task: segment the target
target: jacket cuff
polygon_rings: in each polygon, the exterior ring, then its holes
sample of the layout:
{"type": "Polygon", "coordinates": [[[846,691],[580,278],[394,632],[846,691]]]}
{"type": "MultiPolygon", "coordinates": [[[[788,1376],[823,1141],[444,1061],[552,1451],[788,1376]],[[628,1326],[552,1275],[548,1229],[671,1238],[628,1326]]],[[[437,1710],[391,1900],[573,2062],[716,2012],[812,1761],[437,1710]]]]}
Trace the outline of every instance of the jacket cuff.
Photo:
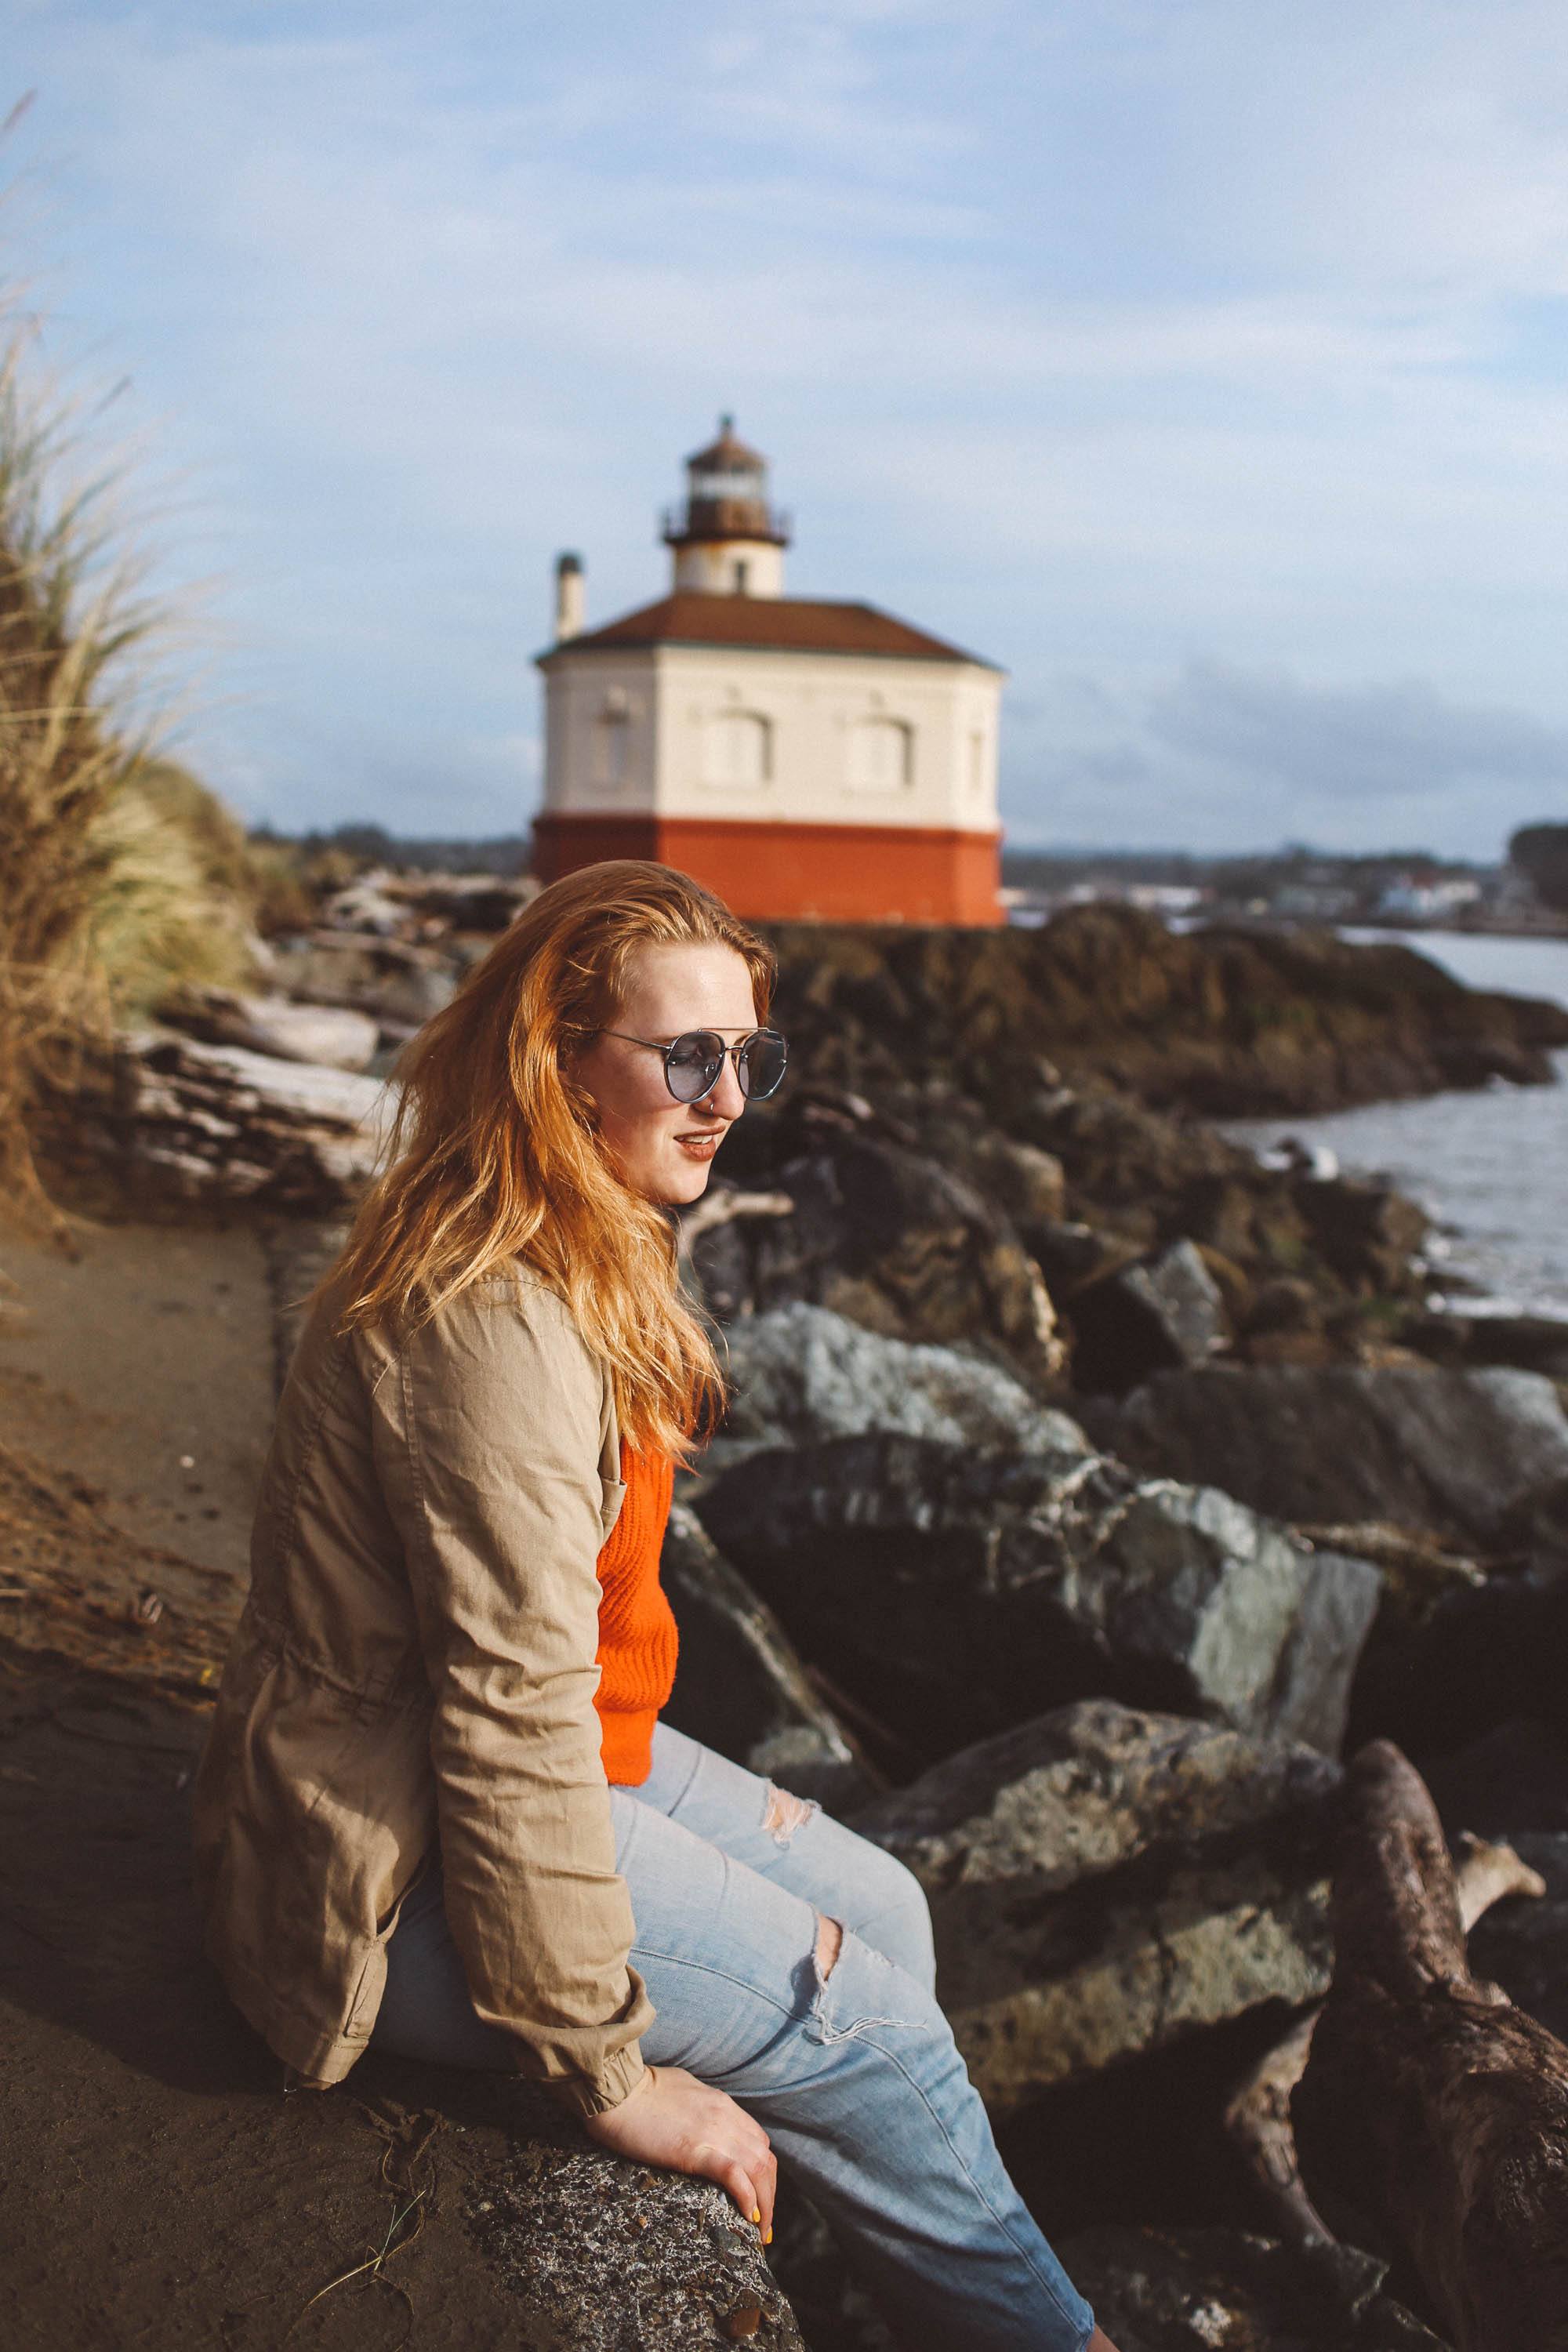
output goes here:
{"type": "Polygon", "coordinates": [[[643,2081],[647,2072],[638,2046],[633,2042],[613,2055],[595,2076],[565,2076],[550,2079],[545,2085],[552,2095],[581,2117],[607,2112],[622,2104],[643,2081]]]}

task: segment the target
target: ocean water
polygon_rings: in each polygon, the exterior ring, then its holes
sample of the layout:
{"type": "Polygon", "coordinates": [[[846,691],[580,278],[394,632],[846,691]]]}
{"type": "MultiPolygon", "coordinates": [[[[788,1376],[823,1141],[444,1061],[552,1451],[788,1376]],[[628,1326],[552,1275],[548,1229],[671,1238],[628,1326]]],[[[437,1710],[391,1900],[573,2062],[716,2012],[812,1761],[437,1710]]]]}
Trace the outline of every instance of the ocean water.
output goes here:
{"type": "MultiPolygon", "coordinates": [[[[1568,1054],[1557,1055],[1558,1085],[1521,1088],[1505,1084],[1308,1118],[1226,1122],[1226,1132],[1258,1148],[1290,1136],[1331,1151],[1346,1172],[1382,1173],[1420,1202],[1439,1223],[1433,1259],[1473,1283],[1500,1308],[1568,1317],[1568,1054]]],[[[1443,965],[1468,985],[1568,1003],[1568,941],[1405,932],[1356,931],[1346,933],[1354,940],[1396,938],[1443,965]]]]}

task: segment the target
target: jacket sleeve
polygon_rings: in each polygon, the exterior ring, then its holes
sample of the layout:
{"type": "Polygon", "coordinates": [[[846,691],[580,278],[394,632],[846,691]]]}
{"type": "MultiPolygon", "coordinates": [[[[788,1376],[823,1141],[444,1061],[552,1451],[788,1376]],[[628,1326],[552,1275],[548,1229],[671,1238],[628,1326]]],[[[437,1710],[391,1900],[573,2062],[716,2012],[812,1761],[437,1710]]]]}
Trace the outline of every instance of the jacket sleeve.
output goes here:
{"type": "Polygon", "coordinates": [[[654,2016],[638,1975],[627,1966],[634,1928],[629,1895],[617,1871],[595,1704],[602,1496],[599,1454],[605,1376],[554,1294],[525,1282],[476,1286],[428,1320],[383,1365],[373,1391],[372,1423],[378,1474],[402,1538],[434,1704],[431,1743],[448,1921],[479,2017],[517,2039],[520,2066],[584,2114],[618,2105],[644,2073],[637,2040],[654,2016]]]}

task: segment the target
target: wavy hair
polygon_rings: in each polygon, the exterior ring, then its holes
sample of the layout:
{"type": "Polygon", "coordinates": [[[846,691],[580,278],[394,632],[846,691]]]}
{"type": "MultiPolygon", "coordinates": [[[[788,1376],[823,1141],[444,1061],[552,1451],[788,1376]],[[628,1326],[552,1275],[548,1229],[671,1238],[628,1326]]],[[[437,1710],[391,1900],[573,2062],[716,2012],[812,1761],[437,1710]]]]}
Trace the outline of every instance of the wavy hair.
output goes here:
{"type": "Polygon", "coordinates": [[[326,1279],[341,1294],[340,1329],[385,1321],[410,1330],[493,1269],[521,1259],[563,1299],[588,1345],[611,1370],[619,1423],[633,1445],[686,1456],[705,1413],[722,1395],[722,1381],[708,1335],[680,1292],[675,1231],[668,1216],[622,1181],[597,1137],[591,1099],[572,1076],[577,1041],[622,1017],[634,957],[647,945],[711,944],[731,948],[748,965],[759,1022],[766,1022],[777,969],[771,949],[688,876],[653,862],[615,859],[574,871],[543,888],[401,1053],[393,1075],[402,1092],[383,1171],[361,1204],[342,1254],[326,1279]]]}

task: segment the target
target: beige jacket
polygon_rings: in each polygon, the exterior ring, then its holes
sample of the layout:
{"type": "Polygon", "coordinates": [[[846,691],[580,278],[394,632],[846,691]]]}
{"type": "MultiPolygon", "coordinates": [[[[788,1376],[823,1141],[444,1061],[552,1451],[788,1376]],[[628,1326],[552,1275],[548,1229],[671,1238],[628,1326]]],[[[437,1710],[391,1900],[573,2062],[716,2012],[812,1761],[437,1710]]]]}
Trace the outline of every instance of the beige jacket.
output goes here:
{"type": "Polygon", "coordinates": [[[617,2105],[643,2074],[638,2041],[653,2012],[627,1956],[634,1930],[627,1890],[617,1874],[596,1711],[597,1555],[621,1505],[618,1434],[609,1378],[556,1297],[521,1271],[478,1284],[400,1346],[375,1333],[334,1337],[332,1293],[318,1303],[300,1340],[282,1397],[253,1529],[251,1590],[223,1681],[195,1790],[196,1871],[210,1952],[238,2006],[279,2056],[308,2077],[338,2080],[364,2051],[382,1996],[387,1940],[404,1896],[439,1847],[449,1921],[479,2016],[515,2037],[518,2066],[585,2113],[617,2105]]]}

